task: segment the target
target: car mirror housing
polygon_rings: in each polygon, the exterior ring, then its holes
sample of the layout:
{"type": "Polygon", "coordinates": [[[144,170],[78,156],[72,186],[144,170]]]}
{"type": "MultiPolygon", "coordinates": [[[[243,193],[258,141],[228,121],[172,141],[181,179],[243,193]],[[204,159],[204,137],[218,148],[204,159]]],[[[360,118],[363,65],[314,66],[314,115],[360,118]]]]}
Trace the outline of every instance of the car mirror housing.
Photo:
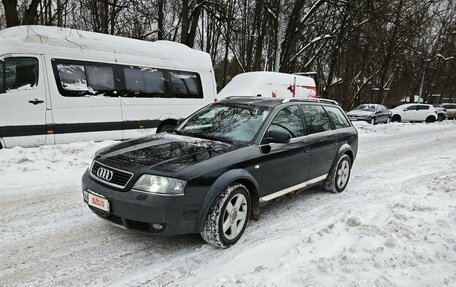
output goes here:
{"type": "Polygon", "coordinates": [[[288,133],[282,131],[272,130],[267,133],[267,142],[270,143],[289,143],[291,137],[290,136],[288,133]]]}

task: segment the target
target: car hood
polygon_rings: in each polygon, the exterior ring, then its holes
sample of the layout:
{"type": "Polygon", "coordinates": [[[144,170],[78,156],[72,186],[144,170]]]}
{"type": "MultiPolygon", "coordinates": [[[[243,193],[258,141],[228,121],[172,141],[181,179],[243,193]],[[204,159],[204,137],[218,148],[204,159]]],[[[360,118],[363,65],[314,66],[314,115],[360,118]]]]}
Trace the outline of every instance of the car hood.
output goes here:
{"type": "Polygon", "coordinates": [[[373,112],[367,111],[355,110],[353,110],[347,113],[348,116],[369,116],[373,114],[373,112]]]}
{"type": "Polygon", "coordinates": [[[183,169],[214,157],[231,151],[240,148],[241,146],[234,144],[185,136],[166,133],[162,133],[147,137],[121,143],[104,149],[97,153],[96,159],[101,162],[110,166],[135,172],[153,172],[158,175],[171,175],[183,169]]]}

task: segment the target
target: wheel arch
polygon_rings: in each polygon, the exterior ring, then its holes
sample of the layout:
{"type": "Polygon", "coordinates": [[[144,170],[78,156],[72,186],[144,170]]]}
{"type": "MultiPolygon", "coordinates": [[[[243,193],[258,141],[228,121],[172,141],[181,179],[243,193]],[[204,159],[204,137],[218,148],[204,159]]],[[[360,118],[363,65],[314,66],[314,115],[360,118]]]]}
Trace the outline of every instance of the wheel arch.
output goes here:
{"type": "Polygon", "coordinates": [[[248,189],[251,199],[251,204],[252,210],[251,214],[254,216],[259,214],[259,201],[258,184],[254,177],[247,171],[243,169],[235,169],[226,172],[217,178],[210,188],[206,195],[200,208],[195,227],[195,232],[201,232],[205,222],[206,217],[213,202],[221,191],[230,184],[235,183],[239,183],[244,185],[248,189]]]}
{"type": "Polygon", "coordinates": [[[352,165],[355,159],[355,155],[352,149],[349,145],[345,143],[340,147],[335,160],[333,164],[334,167],[334,165],[340,157],[346,154],[350,157],[350,158],[352,165]]]}

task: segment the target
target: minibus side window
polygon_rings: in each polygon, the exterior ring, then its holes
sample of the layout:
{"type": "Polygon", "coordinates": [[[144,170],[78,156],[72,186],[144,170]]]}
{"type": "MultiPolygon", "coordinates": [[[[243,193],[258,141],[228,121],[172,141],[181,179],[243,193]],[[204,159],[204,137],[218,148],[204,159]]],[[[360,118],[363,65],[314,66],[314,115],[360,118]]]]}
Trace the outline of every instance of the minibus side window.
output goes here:
{"type": "Polygon", "coordinates": [[[2,71],[3,77],[3,86],[1,90],[5,91],[7,93],[15,91],[21,91],[33,89],[37,85],[38,81],[38,61],[36,58],[26,57],[14,57],[10,58],[5,58],[3,68],[5,69],[2,71]]]}
{"type": "Polygon", "coordinates": [[[5,92],[4,87],[5,74],[4,73],[4,62],[2,61],[0,61],[0,93],[4,93],[5,92]]]}
{"type": "Polygon", "coordinates": [[[123,71],[125,79],[125,87],[127,92],[133,96],[138,97],[165,97],[166,89],[166,79],[163,70],[152,68],[148,68],[128,66],[123,68],[123,71]]]}
{"type": "Polygon", "coordinates": [[[174,71],[170,71],[170,75],[172,86],[172,93],[174,97],[185,98],[203,98],[201,87],[201,82],[198,74],[190,72],[174,71]]]}
{"type": "Polygon", "coordinates": [[[84,65],[68,64],[57,64],[57,68],[61,84],[64,89],[70,91],[88,91],[87,81],[85,73],[85,69],[84,65]]]}
{"type": "Polygon", "coordinates": [[[60,82],[61,90],[63,88],[62,95],[70,97],[92,95],[98,95],[107,93],[111,93],[115,91],[114,69],[112,65],[108,65],[86,62],[70,61],[66,61],[62,63],[53,64],[58,74],[57,82],[60,82]]]}

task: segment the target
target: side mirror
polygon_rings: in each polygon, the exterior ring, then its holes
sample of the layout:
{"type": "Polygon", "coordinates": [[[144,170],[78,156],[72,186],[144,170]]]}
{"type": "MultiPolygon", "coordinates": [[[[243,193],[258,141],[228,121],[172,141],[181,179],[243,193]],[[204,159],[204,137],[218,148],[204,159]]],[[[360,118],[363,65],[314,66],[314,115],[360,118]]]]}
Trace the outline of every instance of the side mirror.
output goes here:
{"type": "Polygon", "coordinates": [[[375,114],[380,114],[382,112],[380,111],[376,111],[375,114]]]}
{"type": "Polygon", "coordinates": [[[405,112],[409,110],[407,109],[402,110],[405,112]]]}
{"type": "Polygon", "coordinates": [[[272,130],[267,133],[267,138],[266,138],[268,143],[280,143],[284,144],[289,143],[291,136],[289,135],[290,134],[285,132],[274,130],[272,130]]]}

